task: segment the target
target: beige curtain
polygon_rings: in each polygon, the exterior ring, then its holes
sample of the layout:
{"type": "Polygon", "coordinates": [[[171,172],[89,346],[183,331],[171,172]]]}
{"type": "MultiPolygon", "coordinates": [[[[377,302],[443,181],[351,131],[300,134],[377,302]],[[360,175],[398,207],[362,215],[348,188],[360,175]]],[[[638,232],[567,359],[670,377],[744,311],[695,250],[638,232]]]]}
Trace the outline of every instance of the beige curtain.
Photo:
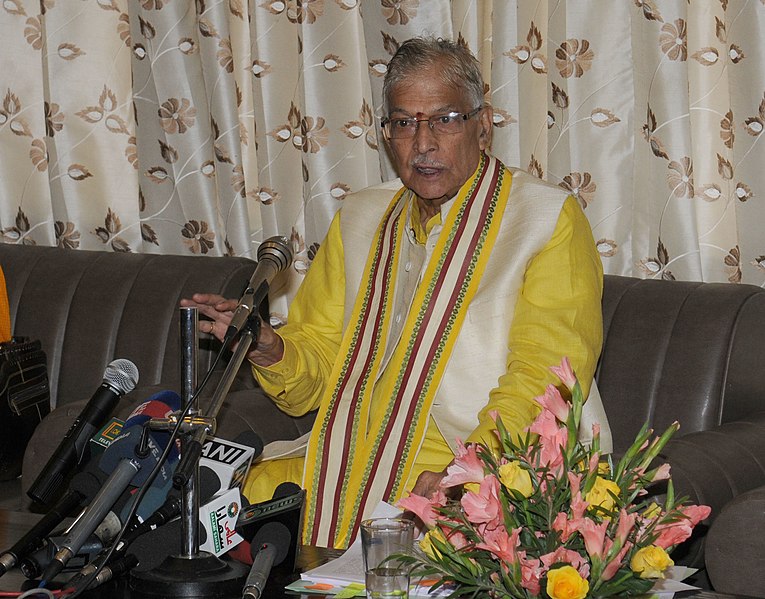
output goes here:
{"type": "Polygon", "coordinates": [[[253,256],[260,240],[278,233],[291,236],[299,249],[291,276],[274,308],[281,316],[346,193],[395,177],[378,132],[382,79],[389,58],[403,39],[424,33],[459,39],[481,58],[495,114],[493,152],[508,164],[519,166],[576,194],[590,219],[606,272],[639,276],[765,284],[765,153],[762,140],[765,114],[765,0],[484,0],[195,0],[3,0],[0,13],[0,225],[3,241],[111,251],[253,256]]]}

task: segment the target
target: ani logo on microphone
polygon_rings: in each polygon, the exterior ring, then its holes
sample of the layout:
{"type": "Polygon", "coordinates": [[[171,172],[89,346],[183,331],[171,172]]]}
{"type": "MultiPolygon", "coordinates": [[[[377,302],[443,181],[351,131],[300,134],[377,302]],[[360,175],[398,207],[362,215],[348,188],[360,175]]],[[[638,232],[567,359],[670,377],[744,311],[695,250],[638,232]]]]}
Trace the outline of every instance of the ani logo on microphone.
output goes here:
{"type": "Polygon", "coordinates": [[[249,470],[254,453],[254,448],[220,438],[214,437],[204,443],[200,465],[207,466],[217,474],[221,482],[221,488],[241,488],[249,470]]]}

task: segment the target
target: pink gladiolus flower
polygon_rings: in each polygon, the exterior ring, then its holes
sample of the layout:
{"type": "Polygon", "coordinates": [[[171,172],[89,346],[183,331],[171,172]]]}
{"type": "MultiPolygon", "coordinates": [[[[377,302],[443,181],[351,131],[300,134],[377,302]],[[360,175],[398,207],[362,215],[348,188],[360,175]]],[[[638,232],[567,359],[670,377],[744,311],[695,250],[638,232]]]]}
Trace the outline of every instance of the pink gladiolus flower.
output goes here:
{"type": "Polygon", "coordinates": [[[430,499],[410,493],[407,497],[402,498],[396,503],[397,507],[413,512],[423,523],[429,529],[433,528],[439,515],[434,508],[446,505],[446,495],[441,491],[436,491],[430,499]]]}
{"type": "Polygon", "coordinates": [[[489,475],[484,477],[480,484],[480,488],[478,493],[470,492],[464,494],[461,500],[461,504],[464,510],[466,516],[471,523],[478,524],[483,523],[487,524],[487,528],[495,528],[502,520],[502,505],[499,499],[500,484],[497,478],[493,475],[489,475]]]}
{"type": "Polygon", "coordinates": [[[464,533],[457,529],[442,526],[441,529],[447,539],[455,549],[459,550],[471,545],[464,533]]]}
{"type": "Polygon", "coordinates": [[[572,500],[571,505],[571,514],[574,519],[579,519],[583,518],[590,504],[581,497],[581,494],[577,494],[572,500]]]}
{"type": "Polygon", "coordinates": [[[615,538],[616,541],[620,543],[625,543],[630,533],[636,524],[637,514],[633,513],[629,514],[624,508],[621,508],[615,538]]]}
{"type": "Polygon", "coordinates": [[[551,412],[543,411],[532,424],[529,428],[530,432],[538,434],[540,438],[538,443],[541,447],[539,454],[540,466],[547,466],[551,471],[555,472],[562,466],[563,460],[563,449],[567,445],[568,435],[568,430],[564,427],[560,427],[557,421],[551,412]]]}
{"type": "MultiPolygon", "coordinates": [[[[600,459],[600,452],[594,452],[589,461],[588,466],[588,470],[590,474],[595,473],[598,471],[600,459]]],[[[597,424],[593,426],[593,431],[597,425],[597,424]]]]}
{"type": "Polygon", "coordinates": [[[561,546],[553,552],[540,556],[540,559],[548,571],[552,565],[560,563],[568,564],[577,569],[581,577],[585,579],[589,578],[590,568],[589,564],[578,552],[567,549],[561,546]]]}
{"type": "Polygon", "coordinates": [[[568,358],[564,356],[559,367],[552,366],[550,369],[561,381],[569,390],[572,390],[576,382],[576,378],[568,358]]]}
{"type": "Polygon", "coordinates": [[[632,546],[632,543],[625,543],[625,545],[621,548],[617,554],[605,567],[601,575],[601,580],[610,580],[618,571],[626,554],[632,546]]]}
{"type": "Polygon", "coordinates": [[[710,515],[712,507],[704,505],[689,505],[687,506],[683,506],[680,510],[690,521],[693,527],[695,526],[710,515]]]}
{"type": "Polygon", "coordinates": [[[500,526],[494,529],[486,531],[483,537],[483,542],[476,545],[477,548],[489,551],[499,559],[509,564],[514,564],[518,558],[516,550],[520,543],[519,534],[521,533],[519,528],[513,530],[512,534],[508,534],[504,526],[500,526]]]}
{"type": "Polygon", "coordinates": [[[581,497],[581,475],[575,474],[569,471],[567,474],[569,481],[571,492],[571,512],[573,520],[581,520],[590,504],[581,497]]]}
{"type": "Polygon", "coordinates": [[[543,410],[532,423],[528,428],[529,431],[538,435],[543,438],[553,438],[561,429],[561,425],[556,419],[553,413],[548,411],[543,410]]]}
{"type": "Polygon", "coordinates": [[[544,572],[539,559],[527,559],[524,552],[523,556],[519,554],[521,565],[521,586],[529,591],[530,595],[537,596],[541,595],[541,584],[540,580],[544,572]]]}
{"type": "Polygon", "coordinates": [[[580,494],[581,484],[581,480],[582,476],[571,471],[567,471],[567,475],[569,482],[572,497],[580,494]]]}
{"type": "Polygon", "coordinates": [[[603,559],[607,549],[606,531],[608,526],[608,522],[604,522],[597,524],[589,518],[581,518],[583,519],[571,522],[571,527],[576,529],[582,535],[588,554],[593,557],[597,557],[603,559]]]}
{"type": "Polygon", "coordinates": [[[570,527],[566,513],[560,511],[556,516],[551,525],[552,529],[559,532],[563,543],[567,542],[571,535],[577,531],[570,527]]]}
{"type": "Polygon", "coordinates": [[[656,470],[651,482],[655,482],[664,480],[668,480],[670,477],[671,468],[669,463],[664,463],[659,466],[656,470]]]}
{"type": "Polygon", "coordinates": [[[476,448],[473,444],[466,446],[458,438],[457,443],[457,451],[452,464],[447,467],[447,474],[442,480],[440,484],[442,488],[447,488],[467,483],[479,483],[483,480],[485,475],[483,463],[477,454],[476,448]]]}
{"type": "Polygon", "coordinates": [[[681,513],[686,517],[675,522],[666,524],[660,524],[656,526],[655,530],[659,535],[654,544],[664,549],[671,547],[686,540],[691,536],[693,528],[702,520],[708,517],[711,512],[711,507],[703,505],[691,505],[680,508],[681,513]]]}
{"type": "Polygon", "coordinates": [[[546,387],[545,393],[535,398],[535,401],[541,405],[543,409],[552,413],[559,422],[566,423],[569,414],[570,408],[569,404],[565,401],[559,391],[554,385],[551,384],[546,387]]]}

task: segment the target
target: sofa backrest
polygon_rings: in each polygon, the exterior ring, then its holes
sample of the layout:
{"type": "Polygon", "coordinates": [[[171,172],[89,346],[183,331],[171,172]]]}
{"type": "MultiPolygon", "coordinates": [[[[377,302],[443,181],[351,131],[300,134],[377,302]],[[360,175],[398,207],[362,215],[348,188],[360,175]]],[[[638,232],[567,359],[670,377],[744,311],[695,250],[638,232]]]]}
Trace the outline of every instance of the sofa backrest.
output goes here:
{"type": "Polygon", "coordinates": [[[596,378],[613,433],[615,453],[624,451],[643,423],[648,421],[659,433],[676,420],[681,424],[680,434],[708,429],[722,423],[738,419],[765,406],[765,289],[751,285],[743,285],[653,280],[607,275],[605,279],[603,302],[604,326],[604,344],[596,378]]]}
{"type": "MultiPolygon", "coordinates": [[[[141,389],[180,389],[179,300],[195,292],[207,291],[239,298],[256,264],[245,258],[215,258],[199,256],[176,256],[71,250],[49,247],[0,244],[0,261],[7,280],[13,335],[40,339],[47,355],[52,403],[54,407],[89,398],[101,383],[106,366],[115,358],[126,358],[135,363],[139,372],[138,396],[141,389]]],[[[200,352],[199,369],[202,374],[209,365],[213,352],[205,349],[200,352]]],[[[210,341],[203,339],[200,345],[210,348],[210,341]]]]}

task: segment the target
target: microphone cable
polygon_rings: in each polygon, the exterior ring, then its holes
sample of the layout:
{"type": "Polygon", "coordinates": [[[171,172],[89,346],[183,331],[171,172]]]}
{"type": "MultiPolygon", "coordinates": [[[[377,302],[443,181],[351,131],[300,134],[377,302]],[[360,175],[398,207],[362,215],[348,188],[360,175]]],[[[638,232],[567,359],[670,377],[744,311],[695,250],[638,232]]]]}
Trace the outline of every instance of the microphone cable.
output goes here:
{"type": "Polygon", "coordinates": [[[32,588],[22,592],[14,592],[0,591],[0,598],[27,599],[32,598],[43,597],[47,599],[52,599],[61,597],[64,598],[65,589],[52,591],[44,588],[32,588]]]}
{"type": "MultiPolygon", "coordinates": [[[[172,430],[167,444],[165,448],[147,479],[134,495],[131,505],[121,529],[112,542],[108,550],[92,572],[81,579],[71,594],[60,596],[68,599],[74,599],[82,594],[108,563],[122,540],[137,510],[140,503],[160,471],[162,466],[166,461],[173,447],[174,443],[178,438],[184,419],[188,414],[195,401],[208,383],[226,348],[225,344],[216,355],[211,365],[197,389],[180,412],[176,425],[172,430]]],[[[40,581],[40,588],[44,587],[47,581],[40,581]]]]}

